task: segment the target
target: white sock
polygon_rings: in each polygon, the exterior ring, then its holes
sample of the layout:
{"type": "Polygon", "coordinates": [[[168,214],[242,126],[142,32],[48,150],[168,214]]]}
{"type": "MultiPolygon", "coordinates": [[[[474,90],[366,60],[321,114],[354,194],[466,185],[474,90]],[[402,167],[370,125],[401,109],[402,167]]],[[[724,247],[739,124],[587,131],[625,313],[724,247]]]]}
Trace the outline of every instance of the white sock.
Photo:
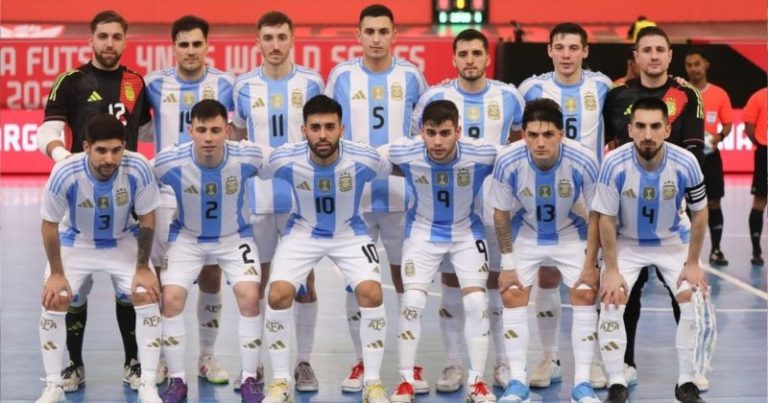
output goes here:
{"type": "Polygon", "coordinates": [[[504,309],[501,296],[498,289],[488,289],[489,310],[490,332],[494,345],[496,356],[496,365],[505,364],[508,362],[504,340],[503,319],[503,313],[504,309]]]}
{"type": "Polygon", "coordinates": [[[461,289],[457,287],[449,287],[442,283],[442,291],[441,304],[439,312],[439,321],[444,345],[447,357],[448,365],[462,366],[463,360],[463,332],[465,319],[464,310],[462,299],[463,297],[461,289]]]}
{"type": "Polygon", "coordinates": [[[677,326],[675,343],[678,357],[679,372],[678,385],[693,381],[695,377],[694,357],[693,352],[696,341],[695,318],[694,308],[691,302],[679,303],[680,311],[680,319],[677,326]]]}
{"type": "Polygon", "coordinates": [[[47,382],[62,385],[61,373],[64,368],[63,363],[64,357],[66,350],[66,323],[65,318],[66,312],[43,310],[40,321],[39,328],[39,336],[41,349],[47,382]]]}
{"type": "Polygon", "coordinates": [[[292,321],[293,317],[292,308],[277,310],[267,307],[265,316],[264,337],[264,341],[268,347],[269,356],[272,364],[273,379],[284,379],[291,380],[292,378],[289,367],[290,353],[290,335],[294,332],[292,321]]]}
{"type": "Polygon", "coordinates": [[[142,370],[141,379],[143,383],[155,385],[156,372],[162,347],[162,334],[163,328],[159,308],[159,304],[155,303],[141,306],[135,306],[136,318],[136,328],[135,333],[142,370]]]}
{"type": "Polygon", "coordinates": [[[361,330],[360,337],[364,346],[363,351],[363,360],[365,369],[364,378],[365,382],[380,381],[380,371],[382,364],[387,330],[386,329],[386,317],[384,305],[373,308],[369,308],[361,307],[361,330]]]}
{"type": "Polygon", "coordinates": [[[348,328],[355,351],[356,356],[358,361],[362,361],[363,354],[362,351],[362,343],[360,337],[360,327],[361,313],[354,293],[348,292],[346,294],[346,311],[348,324],[348,328]]]}
{"type": "Polygon", "coordinates": [[[625,305],[621,305],[617,308],[609,307],[605,304],[601,304],[601,311],[598,323],[598,335],[602,357],[610,385],[617,384],[627,385],[627,381],[624,377],[624,357],[627,341],[626,330],[623,320],[623,316],[625,309],[625,305]]]}
{"type": "Polygon", "coordinates": [[[297,361],[309,363],[314,341],[315,331],[318,313],[318,303],[316,302],[298,303],[294,304],[297,347],[297,361]]]}
{"type": "Polygon", "coordinates": [[[485,292],[473,292],[463,297],[465,316],[465,324],[464,331],[470,363],[468,371],[468,384],[474,384],[476,380],[482,378],[486,364],[489,347],[489,334],[488,304],[485,292]]]}
{"type": "Polygon", "coordinates": [[[595,347],[597,339],[597,313],[592,304],[587,306],[573,306],[573,321],[571,333],[571,340],[574,357],[574,386],[584,382],[589,382],[590,372],[595,347]]]}
{"type": "Polygon", "coordinates": [[[413,372],[421,329],[421,317],[426,304],[427,297],[425,292],[419,290],[411,289],[405,291],[403,295],[403,307],[400,312],[399,318],[398,335],[398,344],[399,372],[401,377],[411,383],[414,382],[413,372]]]}
{"type": "Polygon", "coordinates": [[[249,375],[255,377],[260,361],[261,347],[263,341],[262,336],[263,327],[262,326],[262,315],[250,317],[239,315],[239,328],[238,330],[242,368],[244,379],[249,375]]]}
{"type": "Polygon", "coordinates": [[[222,297],[220,292],[215,294],[207,293],[200,290],[197,305],[197,314],[199,330],[199,347],[201,356],[213,354],[214,348],[218,335],[220,324],[222,301],[222,297]]]}
{"type": "Polygon", "coordinates": [[[162,317],[163,331],[163,351],[168,369],[168,377],[181,378],[186,384],[184,354],[185,356],[186,336],[186,331],[183,314],[179,314],[173,317],[162,317]]]}
{"type": "Polygon", "coordinates": [[[543,354],[553,360],[558,360],[559,342],[559,332],[561,313],[561,301],[559,287],[549,289],[538,288],[535,301],[536,309],[536,315],[543,354]]]}
{"type": "Polygon", "coordinates": [[[511,378],[527,385],[527,378],[526,369],[529,338],[528,308],[525,306],[514,308],[505,308],[503,314],[503,331],[511,378]]]}

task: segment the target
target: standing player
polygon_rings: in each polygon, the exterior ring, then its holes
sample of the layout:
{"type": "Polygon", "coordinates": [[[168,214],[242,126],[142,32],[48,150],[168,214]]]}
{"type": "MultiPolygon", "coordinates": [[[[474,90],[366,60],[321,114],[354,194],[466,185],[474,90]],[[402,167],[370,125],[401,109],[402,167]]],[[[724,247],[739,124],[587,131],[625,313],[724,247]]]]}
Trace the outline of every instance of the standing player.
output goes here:
{"type": "Polygon", "coordinates": [[[574,353],[574,382],[571,396],[573,402],[586,403],[599,402],[590,383],[590,367],[593,360],[597,314],[594,308],[598,275],[596,268],[598,243],[597,214],[592,212],[586,217],[593,195],[598,173],[597,161],[592,153],[578,143],[563,139],[563,115],[558,105],[550,99],[538,99],[527,103],[523,117],[524,142],[518,142],[507,148],[499,156],[495,164],[490,203],[494,205],[495,230],[501,250],[502,271],[498,281],[504,302],[503,327],[512,377],[500,402],[517,403],[530,401],[526,365],[529,339],[528,304],[532,285],[541,266],[555,264],[569,289],[570,299],[573,306],[573,323],[571,337],[574,353]],[[581,256],[586,247],[586,258],[582,260],[581,256]],[[510,206],[520,207],[513,210],[510,206]]]}
{"type": "MultiPolygon", "coordinates": [[[[720,249],[720,243],[723,231],[723,215],[720,205],[720,201],[724,195],[724,180],[723,165],[718,145],[731,131],[733,119],[733,113],[730,100],[724,89],[714,84],[708,82],[707,74],[710,62],[701,49],[688,50],[685,59],[685,69],[691,84],[698,89],[702,99],[705,119],[705,142],[703,170],[707,192],[711,249],[709,257],[710,264],[720,266],[728,265],[728,261],[720,249]],[[722,127],[719,131],[718,124],[722,127]]],[[[699,385],[703,392],[708,388],[699,385]]]]}
{"type": "Polygon", "coordinates": [[[754,155],[754,168],[751,192],[753,196],[753,202],[749,217],[749,228],[752,247],[751,265],[762,266],[764,263],[760,241],[763,224],[763,213],[765,209],[768,193],[768,168],[766,154],[766,137],[768,130],[768,89],[764,88],[755,92],[749,99],[742,113],[745,124],[745,133],[751,141],[755,148],[754,155]]]}
{"type": "MultiPolygon", "coordinates": [[[[382,5],[374,4],[363,9],[360,14],[357,37],[363,48],[363,57],[338,64],[331,72],[325,94],[342,104],[346,139],[377,147],[410,135],[412,111],[419,97],[426,89],[426,82],[417,67],[407,61],[395,58],[391,55],[391,47],[395,37],[394,17],[390,9],[382,5]]],[[[400,271],[401,251],[403,236],[404,212],[406,206],[405,193],[405,183],[400,176],[374,180],[363,195],[363,207],[364,217],[375,241],[380,237],[386,251],[394,284],[399,301],[403,291],[400,271]]],[[[360,313],[354,296],[350,292],[347,296],[347,308],[348,322],[358,361],[342,384],[342,390],[352,392],[361,390],[364,371],[362,364],[362,344],[359,338],[360,313]]],[[[420,368],[416,368],[418,382],[417,391],[428,394],[429,387],[422,377],[420,368]]]]}
{"type": "Polygon", "coordinates": [[[703,175],[695,157],[684,149],[666,141],[671,132],[666,102],[654,97],[640,98],[632,105],[628,131],[633,141],[614,150],[604,161],[599,177],[593,207],[599,214],[600,237],[606,265],[602,274],[600,296],[602,303],[598,329],[599,341],[610,385],[607,403],[627,402],[628,392],[622,360],[627,343],[623,315],[628,293],[641,271],[652,265],[656,266],[678,301],[681,313],[677,329],[675,345],[677,350],[679,373],[674,397],[681,402],[704,402],[699,397],[699,389],[693,382],[695,376],[694,351],[696,336],[692,289],[704,292],[707,286],[703,271],[698,263],[707,223],[707,201],[703,175]],[[693,216],[690,221],[684,210],[684,201],[693,216]]]}
{"type": "Polygon", "coordinates": [[[45,187],[41,212],[43,220],[42,233],[48,263],[43,291],[43,310],[39,332],[47,385],[37,403],[52,403],[64,400],[62,370],[65,336],[65,312],[70,303],[85,297],[81,292],[83,284],[96,272],[108,272],[120,294],[136,306],[135,328],[144,366],[139,389],[139,401],[161,403],[155,384],[155,371],[160,351],[161,326],[158,302],[160,293],[157,279],[149,264],[154,228],[154,211],[157,205],[158,191],[149,163],[139,154],[125,150],[126,127],[114,117],[107,114],[97,114],[83,127],[85,140],[82,146],[84,151],[55,166],[45,187]],[[134,211],[138,218],[138,229],[132,217],[134,211]],[[66,228],[59,234],[60,222],[66,228]],[[137,238],[132,234],[136,230],[137,238]]]}
{"type": "MultiPolygon", "coordinates": [[[[606,141],[611,148],[631,141],[628,133],[631,105],[640,97],[654,97],[663,100],[667,105],[671,133],[666,141],[691,151],[703,167],[703,140],[704,126],[702,102],[696,89],[687,84],[681,84],[667,73],[672,56],[671,44],[667,35],[661,28],[650,26],[639,31],[635,45],[635,58],[640,69],[640,78],[629,81],[609,91],[603,111],[606,134],[606,141]]],[[[633,384],[637,382],[636,364],[634,360],[634,343],[637,323],[640,315],[642,286],[648,281],[648,270],[642,270],[630,294],[625,313],[627,344],[625,359],[628,383],[633,384]]],[[[664,283],[670,293],[675,320],[679,321],[679,308],[668,284],[664,283]]]]}
{"type": "Polygon", "coordinates": [[[471,402],[496,402],[495,397],[483,379],[489,344],[489,325],[486,287],[489,272],[484,228],[481,216],[475,212],[475,198],[482,191],[485,178],[490,175],[496,155],[495,146],[486,143],[476,144],[459,140],[461,133],[458,110],[451,100],[438,100],[425,105],[421,119],[422,132],[421,139],[399,141],[391,146],[389,159],[404,175],[409,187],[414,193],[414,201],[409,207],[406,217],[401,276],[405,290],[403,294],[398,333],[399,372],[402,380],[396,387],[391,397],[392,402],[413,402],[415,397],[413,369],[421,333],[422,314],[427,302],[427,291],[443,260],[448,258],[455,269],[461,288],[465,319],[464,333],[470,364],[468,373],[466,401],[471,402]]]}
{"type": "Polygon", "coordinates": [[[274,151],[269,160],[269,171],[291,184],[296,207],[288,220],[285,231],[275,253],[265,320],[265,344],[268,348],[273,368],[273,380],[268,387],[264,403],[293,402],[293,396],[289,369],[290,341],[293,324],[292,303],[299,289],[305,286],[307,276],[323,257],[328,257],[338,266],[347,284],[354,292],[360,307],[360,338],[365,344],[362,355],[365,368],[363,403],[389,403],[380,379],[380,369],[384,353],[387,325],[381,285],[381,276],[376,248],[360,215],[360,199],[365,185],[376,177],[389,175],[390,164],[370,147],[342,139],[344,129],[341,105],[327,96],[317,95],[304,105],[302,131],[307,140],[296,144],[286,144],[274,151]]]}
{"type": "MultiPolygon", "coordinates": [[[[601,113],[608,92],[612,85],[611,80],[602,73],[586,71],[581,67],[589,52],[586,32],[579,24],[563,23],[556,26],[551,30],[548,54],[554,64],[554,71],[530,78],[521,83],[520,90],[527,102],[543,97],[553,100],[560,105],[564,119],[563,124],[565,137],[582,143],[596,156],[598,163],[602,160],[605,143],[604,138],[604,125],[601,113]]],[[[561,301],[559,287],[562,277],[560,272],[554,267],[543,267],[538,273],[538,289],[535,294],[536,317],[544,356],[531,374],[530,385],[536,387],[548,387],[551,382],[559,382],[561,378],[561,370],[558,356],[561,315],[561,301]]],[[[592,370],[593,387],[602,388],[606,384],[600,365],[596,363],[592,370]]]]}
{"type": "MultiPolygon", "coordinates": [[[[210,24],[199,17],[188,15],[173,22],[171,34],[177,66],[151,73],[146,78],[149,97],[154,114],[155,134],[155,154],[159,154],[162,149],[191,141],[188,131],[192,107],[201,99],[215,99],[224,104],[228,110],[233,110],[232,87],[235,78],[230,74],[205,65],[208,46],[207,39],[210,24]]],[[[214,348],[218,334],[222,304],[220,289],[221,281],[221,269],[214,265],[203,266],[198,282],[200,290],[197,306],[199,344],[198,376],[214,384],[227,383],[229,378],[227,371],[220,366],[214,354],[214,348]]],[[[166,186],[161,191],[161,200],[157,215],[157,234],[153,257],[155,267],[165,267],[167,261],[168,233],[176,203],[172,189],[166,186]]]]}
{"type": "MultiPolygon", "coordinates": [[[[288,16],[280,12],[273,11],[264,14],[257,23],[258,35],[257,42],[264,60],[263,64],[254,70],[240,76],[235,85],[235,112],[233,122],[240,138],[246,138],[258,144],[275,148],[288,142],[301,142],[302,109],[305,102],[323,91],[323,81],[316,72],[294,64],[291,60],[290,54],[294,44],[293,23],[288,16]]],[[[262,273],[262,287],[266,286],[269,276],[270,264],[280,235],[283,231],[292,206],[292,198],[290,184],[280,179],[268,180],[254,178],[252,192],[249,196],[253,213],[252,220],[256,244],[260,254],[262,273]]],[[[300,391],[317,391],[319,386],[317,379],[309,363],[312,349],[317,318],[317,295],[314,286],[314,277],[311,273],[306,292],[297,298],[296,312],[298,356],[294,373],[296,389],[300,391]]]]}
{"type": "MultiPolygon", "coordinates": [[[[91,117],[99,113],[108,113],[119,119],[127,128],[125,149],[136,152],[139,137],[151,132],[150,104],[146,98],[144,82],[139,74],[119,64],[126,46],[127,21],[113,10],[100,12],[91,20],[89,42],[94,56],[89,63],[60,75],[54,83],[45,108],[45,120],[38,130],[37,140],[39,149],[57,163],[73,153],[83,151],[86,125],[91,117]],[[59,138],[66,125],[69,130],[66,142],[59,138]]],[[[85,373],[82,355],[82,348],[87,316],[87,290],[80,290],[82,298],[72,304],[66,315],[67,345],[71,363],[65,370],[63,387],[66,392],[76,391],[85,381],[85,373]]],[[[138,359],[138,349],[135,337],[135,311],[129,301],[118,294],[116,296],[116,315],[125,353],[124,368],[124,381],[134,389],[139,388],[141,370],[138,359]]],[[[83,282],[85,288],[91,287],[92,282],[90,278],[83,282]]]]}
{"type": "MultiPolygon", "coordinates": [[[[430,88],[421,96],[414,112],[414,122],[419,123],[425,106],[432,101],[445,99],[453,102],[458,110],[462,135],[474,139],[481,138],[492,144],[502,145],[518,138],[524,101],[514,86],[486,78],[486,69],[491,62],[488,52],[488,41],[484,34],[474,29],[467,29],[458,34],[453,42],[453,65],[457,68],[458,77],[450,82],[430,88]]],[[[445,261],[441,266],[442,293],[440,311],[440,322],[448,363],[436,385],[439,392],[454,392],[463,385],[465,374],[463,367],[462,336],[464,329],[464,311],[462,305],[462,293],[456,274],[445,261]]],[[[487,287],[493,291],[488,292],[490,328],[496,351],[496,363],[494,367],[494,385],[504,387],[509,379],[501,325],[503,307],[497,284],[500,262],[495,237],[489,235],[487,242],[490,269],[487,287]]],[[[492,210],[485,207],[483,217],[486,233],[493,234],[492,210]]],[[[421,132],[416,124],[412,133],[421,132]]]]}
{"type": "Polygon", "coordinates": [[[155,174],[161,184],[172,188],[178,205],[169,233],[168,267],[161,275],[163,286],[163,345],[168,367],[169,385],[162,398],[165,403],[181,402],[187,395],[184,361],[186,334],[183,312],[189,288],[198,276],[204,264],[219,264],[233,289],[240,313],[238,339],[242,368],[241,394],[243,402],[260,402],[263,397],[256,380],[259,363],[263,320],[259,314],[259,283],[258,252],[252,239],[252,230],[246,205],[247,178],[260,172],[264,156],[264,148],[256,144],[227,142],[230,132],[226,107],[216,100],[202,100],[192,108],[190,134],[192,141],[165,150],[155,157],[155,174]]]}

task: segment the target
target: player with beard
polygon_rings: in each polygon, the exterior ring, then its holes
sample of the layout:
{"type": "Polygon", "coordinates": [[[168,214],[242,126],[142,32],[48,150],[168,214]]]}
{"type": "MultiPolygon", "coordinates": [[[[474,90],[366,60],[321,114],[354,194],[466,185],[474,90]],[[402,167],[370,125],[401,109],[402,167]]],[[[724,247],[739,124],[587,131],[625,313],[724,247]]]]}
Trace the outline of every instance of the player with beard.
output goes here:
{"type": "MultiPolygon", "coordinates": [[[[89,63],[62,74],[55,80],[45,108],[45,120],[38,130],[37,142],[41,152],[56,162],[63,160],[73,153],[83,151],[86,126],[90,118],[99,113],[110,113],[127,126],[125,148],[130,151],[136,151],[139,137],[151,132],[150,104],[147,98],[144,82],[139,74],[119,64],[126,47],[127,21],[116,12],[109,10],[98,13],[90,23],[89,44],[94,55],[89,63]],[[67,127],[65,140],[59,135],[67,127]]],[[[63,373],[63,389],[67,392],[76,391],[85,381],[85,373],[82,355],[82,348],[87,316],[87,299],[92,283],[90,278],[83,282],[83,289],[75,292],[81,297],[72,303],[66,316],[67,332],[67,347],[71,361],[63,373]]],[[[138,389],[140,384],[140,369],[135,333],[135,312],[128,297],[116,290],[116,314],[125,352],[124,369],[124,382],[130,385],[132,389],[138,389]]]]}

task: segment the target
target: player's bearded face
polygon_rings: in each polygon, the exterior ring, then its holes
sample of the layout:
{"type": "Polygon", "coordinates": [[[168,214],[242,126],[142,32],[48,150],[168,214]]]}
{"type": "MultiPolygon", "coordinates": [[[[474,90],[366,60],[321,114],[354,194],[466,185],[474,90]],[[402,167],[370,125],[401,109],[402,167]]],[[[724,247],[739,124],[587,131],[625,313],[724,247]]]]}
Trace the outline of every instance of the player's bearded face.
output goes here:
{"type": "Polygon", "coordinates": [[[636,46],[635,55],[636,60],[641,72],[646,75],[652,77],[658,77],[666,74],[672,58],[672,51],[664,37],[656,35],[650,35],[640,39],[636,46]]]}
{"type": "Polygon", "coordinates": [[[112,70],[117,68],[121,57],[125,49],[126,43],[125,34],[120,24],[116,22],[98,24],[95,30],[89,38],[89,40],[97,67],[108,70],[112,70]]]}
{"type": "Polygon", "coordinates": [[[640,109],[635,111],[628,128],[629,134],[633,141],[639,156],[648,161],[657,156],[663,147],[665,139],[669,136],[671,129],[661,111],[655,110],[642,110],[640,109]]]}
{"type": "Polygon", "coordinates": [[[477,39],[469,41],[461,41],[457,42],[452,64],[456,67],[460,77],[468,81],[475,81],[485,76],[485,72],[490,63],[489,55],[485,49],[481,40],[477,39]]]}
{"type": "Polygon", "coordinates": [[[294,45],[294,41],[293,34],[290,28],[286,23],[278,26],[262,26],[259,32],[258,41],[258,45],[263,56],[265,62],[276,66],[285,63],[289,58],[290,52],[294,45]]]}
{"type": "Polygon", "coordinates": [[[548,169],[556,162],[559,156],[560,146],[562,139],[562,130],[557,128],[552,122],[536,121],[532,121],[527,123],[524,129],[524,139],[530,155],[536,165],[543,169],[548,169]]]}
{"type": "Polygon", "coordinates": [[[182,31],[178,32],[174,42],[173,48],[177,63],[180,68],[188,73],[194,73],[198,72],[204,67],[208,46],[207,41],[201,29],[197,28],[189,31],[182,31]]]}
{"type": "Polygon", "coordinates": [[[309,147],[315,157],[324,162],[333,162],[338,151],[340,139],[343,133],[343,127],[338,116],[332,112],[328,114],[321,114],[309,115],[306,122],[302,127],[302,131],[308,142],[309,147]]]}
{"type": "Polygon", "coordinates": [[[96,141],[92,144],[85,142],[83,147],[88,157],[89,165],[91,172],[96,179],[101,180],[107,180],[114,174],[120,164],[124,150],[124,142],[117,139],[109,139],[96,141]]]}
{"type": "Polygon", "coordinates": [[[371,59],[380,59],[390,57],[391,51],[391,46],[394,41],[395,33],[394,27],[392,21],[386,16],[378,17],[366,17],[361,21],[358,35],[358,39],[362,46],[365,57],[371,59]]]}
{"type": "Polygon", "coordinates": [[[455,158],[456,152],[456,144],[460,136],[460,127],[457,127],[451,120],[447,120],[438,124],[432,121],[425,122],[422,131],[422,138],[426,146],[430,158],[434,161],[442,163],[449,162],[455,158]]]}

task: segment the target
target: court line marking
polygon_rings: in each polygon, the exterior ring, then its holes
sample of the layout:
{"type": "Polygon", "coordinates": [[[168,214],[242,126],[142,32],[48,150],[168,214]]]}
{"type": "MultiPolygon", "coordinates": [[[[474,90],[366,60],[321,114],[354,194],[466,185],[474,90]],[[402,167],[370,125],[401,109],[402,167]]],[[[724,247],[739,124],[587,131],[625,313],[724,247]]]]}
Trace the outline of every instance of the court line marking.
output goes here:
{"type": "Polygon", "coordinates": [[[707,272],[724,280],[747,292],[748,292],[764,300],[768,301],[768,293],[758,289],[731,275],[727,273],[714,269],[706,265],[700,266],[707,272]]]}

